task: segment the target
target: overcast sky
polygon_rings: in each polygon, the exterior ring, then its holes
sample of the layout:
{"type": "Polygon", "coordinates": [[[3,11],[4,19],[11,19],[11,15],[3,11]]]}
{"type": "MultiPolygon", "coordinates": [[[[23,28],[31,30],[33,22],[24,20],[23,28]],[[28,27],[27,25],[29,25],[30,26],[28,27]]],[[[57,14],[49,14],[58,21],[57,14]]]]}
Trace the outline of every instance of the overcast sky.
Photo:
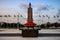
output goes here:
{"type": "MultiPolygon", "coordinates": [[[[36,19],[34,20],[39,19],[38,15],[49,15],[50,16],[58,14],[58,13],[60,9],[60,0],[0,0],[0,15],[11,14],[9,15],[19,14],[17,13],[21,14],[24,18],[27,18],[27,10],[29,2],[31,2],[31,3],[33,10],[33,18],[36,19]]],[[[39,21],[38,20],[38,22],[39,22],[39,21]]]]}

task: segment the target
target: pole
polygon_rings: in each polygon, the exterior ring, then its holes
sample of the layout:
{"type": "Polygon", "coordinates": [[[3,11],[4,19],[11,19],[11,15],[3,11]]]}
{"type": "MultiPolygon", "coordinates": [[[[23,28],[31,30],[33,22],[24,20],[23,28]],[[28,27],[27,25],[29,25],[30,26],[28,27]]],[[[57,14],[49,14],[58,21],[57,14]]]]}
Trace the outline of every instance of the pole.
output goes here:
{"type": "Polygon", "coordinates": [[[18,18],[17,28],[19,28],[19,12],[17,16],[18,18]]]}

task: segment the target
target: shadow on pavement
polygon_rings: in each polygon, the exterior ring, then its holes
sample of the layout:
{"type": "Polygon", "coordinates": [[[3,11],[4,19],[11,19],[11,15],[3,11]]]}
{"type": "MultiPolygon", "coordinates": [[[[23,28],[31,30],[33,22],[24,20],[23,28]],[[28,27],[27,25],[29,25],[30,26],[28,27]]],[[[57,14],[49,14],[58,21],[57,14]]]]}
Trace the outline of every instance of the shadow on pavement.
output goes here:
{"type": "Polygon", "coordinates": [[[60,37],[60,34],[56,33],[52,34],[54,33],[42,33],[38,34],[38,37],[60,37]]]}
{"type": "Polygon", "coordinates": [[[12,37],[18,36],[22,36],[22,34],[18,33],[2,33],[4,34],[0,33],[0,37],[8,36],[9,37],[14,36],[12,37]]]}
{"type": "MultiPolygon", "coordinates": [[[[60,37],[60,34],[57,33],[57,34],[45,33],[40,33],[39,32],[38,37],[60,37]]],[[[5,37],[5,36],[10,37],[14,36],[12,37],[21,36],[23,35],[19,33],[8,33],[2,34],[1,32],[0,37],[5,37]]]]}

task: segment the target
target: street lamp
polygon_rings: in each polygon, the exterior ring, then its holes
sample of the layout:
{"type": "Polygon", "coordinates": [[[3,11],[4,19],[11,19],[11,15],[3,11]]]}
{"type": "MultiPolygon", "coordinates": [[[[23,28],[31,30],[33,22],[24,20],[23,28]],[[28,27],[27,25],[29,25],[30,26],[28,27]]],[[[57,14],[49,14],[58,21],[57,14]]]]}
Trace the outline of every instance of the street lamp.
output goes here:
{"type": "Polygon", "coordinates": [[[19,28],[19,14],[16,16],[18,17],[18,21],[17,28],[19,28]]]}

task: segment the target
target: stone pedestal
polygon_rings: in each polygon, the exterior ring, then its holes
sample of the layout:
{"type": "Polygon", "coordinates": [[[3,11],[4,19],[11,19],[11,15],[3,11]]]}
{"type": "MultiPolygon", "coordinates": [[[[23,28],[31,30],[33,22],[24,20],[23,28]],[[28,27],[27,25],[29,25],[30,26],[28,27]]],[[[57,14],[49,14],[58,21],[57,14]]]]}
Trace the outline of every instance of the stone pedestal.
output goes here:
{"type": "Polygon", "coordinates": [[[27,29],[26,30],[22,30],[22,36],[25,37],[37,37],[38,35],[38,30],[29,29],[31,30],[27,29]]]}

